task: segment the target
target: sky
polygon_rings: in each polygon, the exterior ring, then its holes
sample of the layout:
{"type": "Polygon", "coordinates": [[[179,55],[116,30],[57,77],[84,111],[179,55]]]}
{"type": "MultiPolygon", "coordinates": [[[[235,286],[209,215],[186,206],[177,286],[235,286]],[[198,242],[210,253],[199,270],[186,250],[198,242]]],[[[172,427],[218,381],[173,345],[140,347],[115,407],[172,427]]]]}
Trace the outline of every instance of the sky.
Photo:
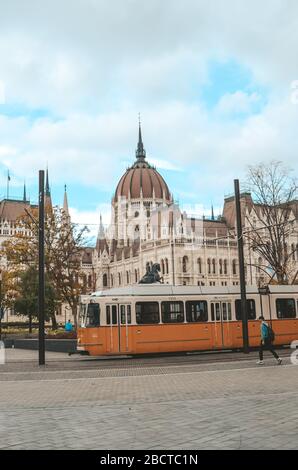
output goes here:
{"type": "Polygon", "coordinates": [[[109,221],[111,200],[118,181],[126,169],[134,160],[138,134],[138,115],[141,114],[143,140],[149,162],[155,165],[167,182],[175,200],[192,214],[198,206],[207,216],[213,203],[216,215],[220,213],[225,195],[233,193],[233,178],[244,181],[248,165],[278,159],[297,172],[298,131],[298,4],[297,0],[162,0],[26,0],[1,0],[0,29],[0,196],[6,197],[8,170],[10,175],[10,197],[22,197],[24,180],[32,203],[37,200],[38,170],[48,167],[53,203],[62,204],[65,183],[73,221],[88,225],[96,232],[100,212],[106,225],[109,221]]]}

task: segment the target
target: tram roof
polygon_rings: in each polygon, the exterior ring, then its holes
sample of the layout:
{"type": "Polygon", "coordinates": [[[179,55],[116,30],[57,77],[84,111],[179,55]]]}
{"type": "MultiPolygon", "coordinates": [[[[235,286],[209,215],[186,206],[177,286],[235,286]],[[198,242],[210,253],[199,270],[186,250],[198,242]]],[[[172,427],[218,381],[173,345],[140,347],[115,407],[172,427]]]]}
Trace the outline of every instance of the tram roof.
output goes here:
{"type": "MultiPolygon", "coordinates": [[[[240,286],[181,286],[175,286],[167,284],[136,284],[131,286],[121,287],[109,289],[92,293],[91,296],[99,297],[139,296],[169,296],[188,295],[235,295],[240,294],[240,286]]],[[[297,294],[298,292],[298,285],[269,285],[270,293],[297,294]]],[[[246,290],[247,294],[254,294],[258,293],[258,286],[247,286],[246,290]]]]}

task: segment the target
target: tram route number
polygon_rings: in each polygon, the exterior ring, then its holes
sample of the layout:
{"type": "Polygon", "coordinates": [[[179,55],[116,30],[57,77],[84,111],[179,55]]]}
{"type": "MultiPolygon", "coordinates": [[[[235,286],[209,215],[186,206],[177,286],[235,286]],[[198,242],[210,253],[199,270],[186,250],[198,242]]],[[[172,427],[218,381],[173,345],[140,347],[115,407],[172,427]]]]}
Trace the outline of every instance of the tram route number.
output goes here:
{"type": "Polygon", "coordinates": [[[133,468],[139,465],[197,465],[199,461],[199,457],[198,454],[156,454],[151,454],[146,454],[142,456],[115,456],[108,454],[105,456],[101,456],[99,461],[100,465],[122,465],[128,468],[133,468]]]}

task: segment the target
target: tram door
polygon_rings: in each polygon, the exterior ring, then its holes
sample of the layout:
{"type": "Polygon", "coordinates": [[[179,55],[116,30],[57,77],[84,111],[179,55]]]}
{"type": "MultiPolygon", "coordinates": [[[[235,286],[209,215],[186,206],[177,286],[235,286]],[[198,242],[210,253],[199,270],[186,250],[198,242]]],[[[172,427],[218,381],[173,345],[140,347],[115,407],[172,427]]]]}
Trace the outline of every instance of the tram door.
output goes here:
{"type": "Polygon", "coordinates": [[[131,323],[131,304],[118,304],[115,303],[106,305],[106,316],[107,332],[106,336],[107,352],[114,353],[125,353],[129,352],[130,348],[129,333],[129,326],[131,323]]]}
{"type": "Polygon", "coordinates": [[[227,348],[233,346],[233,333],[231,321],[232,320],[231,301],[217,301],[215,302],[211,302],[211,320],[214,326],[214,336],[213,334],[215,348],[227,348]]]}

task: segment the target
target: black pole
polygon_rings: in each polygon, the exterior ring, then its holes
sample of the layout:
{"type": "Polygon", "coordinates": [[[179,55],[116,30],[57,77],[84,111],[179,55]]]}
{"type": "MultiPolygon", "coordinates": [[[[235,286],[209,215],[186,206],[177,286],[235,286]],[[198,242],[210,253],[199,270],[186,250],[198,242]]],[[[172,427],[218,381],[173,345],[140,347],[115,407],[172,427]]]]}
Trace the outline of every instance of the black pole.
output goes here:
{"type": "Polygon", "coordinates": [[[243,337],[243,352],[247,355],[249,352],[249,346],[248,323],[247,311],[246,292],[245,274],[244,259],[243,240],[243,236],[241,216],[240,194],[239,183],[239,179],[234,179],[235,198],[237,229],[238,252],[239,262],[239,274],[240,278],[241,300],[242,327],[243,337]]]}
{"type": "Polygon", "coordinates": [[[44,321],[45,323],[44,315],[45,293],[45,282],[44,249],[44,170],[40,170],[39,173],[39,282],[38,305],[39,329],[39,365],[45,365],[45,328],[44,321]]]}

